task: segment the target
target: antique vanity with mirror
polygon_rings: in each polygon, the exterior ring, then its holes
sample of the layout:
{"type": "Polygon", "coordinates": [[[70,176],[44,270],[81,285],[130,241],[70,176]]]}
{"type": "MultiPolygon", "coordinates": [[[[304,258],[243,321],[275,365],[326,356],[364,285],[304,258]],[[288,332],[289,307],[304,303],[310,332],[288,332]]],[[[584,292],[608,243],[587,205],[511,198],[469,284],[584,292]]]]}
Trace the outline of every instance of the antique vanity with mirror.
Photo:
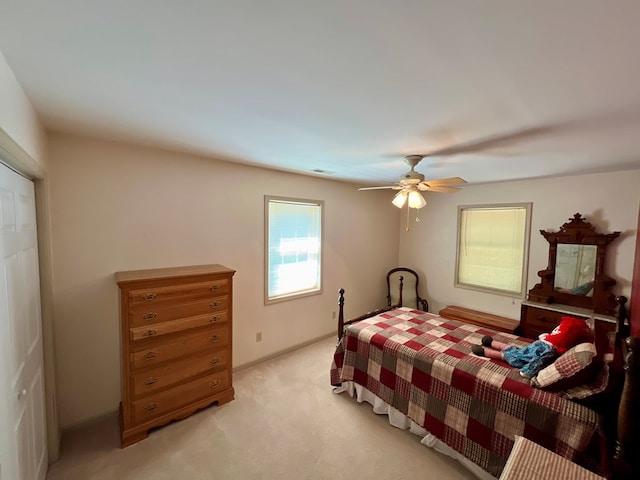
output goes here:
{"type": "MultiPolygon", "coordinates": [[[[539,334],[552,331],[560,321],[561,317],[566,315],[593,320],[597,338],[602,339],[600,343],[612,340],[618,327],[616,315],[619,308],[623,309],[627,298],[615,296],[610,290],[617,282],[605,274],[605,262],[608,245],[620,236],[620,231],[606,234],[596,232],[595,228],[577,212],[570,221],[561,226],[559,232],[539,231],[549,243],[548,268],[538,272],[541,282],[537,284],[529,291],[527,300],[522,304],[520,324],[514,333],[529,338],[536,339],[539,334]]],[[[597,345],[598,352],[610,351],[610,345],[597,345]]]]}

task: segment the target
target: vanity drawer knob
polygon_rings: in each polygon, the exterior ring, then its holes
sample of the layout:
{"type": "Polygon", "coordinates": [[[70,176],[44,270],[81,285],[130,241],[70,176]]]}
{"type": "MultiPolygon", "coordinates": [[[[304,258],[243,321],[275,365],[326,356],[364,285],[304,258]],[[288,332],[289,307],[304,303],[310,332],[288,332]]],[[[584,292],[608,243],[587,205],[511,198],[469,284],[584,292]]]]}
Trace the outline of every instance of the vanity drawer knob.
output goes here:
{"type": "Polygon", "coordinates": [[[212,388],[217,388],[220,384],[219,380],[217,379],[209,383],[209,387],[212,388]]]}
{"type": "Polygon", "coordinates": [[[212,308],[216,308],[220,306],[221,304],[221,302],[219,301],[215,301],[210,304],[211,309],[212,308]]]}
{"type": "Polygon", "coordinates": [[[209,361],[211,362],[209,362],[211,366],[213,366],[217,365],[220,361],[220,359],[219,358],[215,358],[211,360],[209,361]]]}
{"type": "Polygon", "coordinates": [[[144,410],[147,412],[151,412],[155,410],[158,406],[158,404],[156,403],[150,403],[144,407],[144,410]]]}
{"type": "Polygon", "coordinates": [[[147,331],[143,333],[144,338],[145,337],[149,337],[157,335],[157,331],[153,330],[147,330],[147,331]]]}
{"type": "Polygon", "coordinates": [[[212,317],[211,316],[210,323],[215,323],[219,321],[221,317],[217,315],[212,317]]]}
{"type": "Polygon", "coordinates": [[[154,377],[150,377],[144,381],[144,385],[147,386],[151,386],[155,384],[158,380],[158,378],[154,377]]]}
{"type": "Polygon", "coordinates": [[[153,312],[146,313],[148,314],[143,315],[143,319],[146,320],[151,320],[157,317],[157,313],[153,312]]]}
{"type": "Polygon", "coordinates": [[[151,360],[156,357],[156,354],[153,352],[149,352],[143,357],[147,360],[151,360]]]}
{"type": "Polygon", "coordinates": [[[219,290],[220,286],[218,285],[214,285],[210,287],[210,290],[213,292],[217,292],[219,290]]]}
{"type": "Polygon", "coordinates": [[[210,343],[214,343],[219,341],[220,339],[219,335],[214,335],[209,338],[210,343]]]}
{"type": "Polygon", "coordinates": [[[142,298],[146,301],[148,301],[152,300],[156,298],[157,294],[153,293],[146,293],[148,294],[144,294],[142,298]]]}

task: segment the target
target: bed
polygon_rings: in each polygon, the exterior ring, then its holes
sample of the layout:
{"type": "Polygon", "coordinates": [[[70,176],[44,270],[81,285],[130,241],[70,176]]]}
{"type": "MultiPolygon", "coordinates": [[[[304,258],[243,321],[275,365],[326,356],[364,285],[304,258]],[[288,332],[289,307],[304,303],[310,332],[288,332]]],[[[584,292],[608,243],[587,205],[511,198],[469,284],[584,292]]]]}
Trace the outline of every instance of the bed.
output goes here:
{"type": "Polygon", "coordinates": [[[459,458],[479,476],[484,478],[499,477],[509,456],[516,436],[522,436],[572,461],[609,477],[630,478],[628,460],[637,444],[634,432],[618,432],[616,443],[616,464],[612,464],[611,455],[616,420],[625,426],[630,425],[632,402],[638,399],[637,382],[627,382],[620,402],[621,379],[620,350],[611,362],[604,364],[589,386],[602,387],[592,396],[578,400],[569,398],[566,390],[552,391],[534,387],[513,368],[503,362],[471,355],[470,346],[479,343],[483,335],[490,335],[501,341],[523,346],[533,340],[443,318],[437,315],[404,307],[396,307],[373,312],[344,323],[344,290],[340,290],[339,340],[331,368],[331,384],[341,391],[347,391],[374,404],[377,411],[389,412],[406,420],[395,420],[396,426],[409,427],[418,432],[426,439],[423,443],[437,443],[439,449],[459,458]],[[619,404],[620,418],[616,417],[619,404]]]}

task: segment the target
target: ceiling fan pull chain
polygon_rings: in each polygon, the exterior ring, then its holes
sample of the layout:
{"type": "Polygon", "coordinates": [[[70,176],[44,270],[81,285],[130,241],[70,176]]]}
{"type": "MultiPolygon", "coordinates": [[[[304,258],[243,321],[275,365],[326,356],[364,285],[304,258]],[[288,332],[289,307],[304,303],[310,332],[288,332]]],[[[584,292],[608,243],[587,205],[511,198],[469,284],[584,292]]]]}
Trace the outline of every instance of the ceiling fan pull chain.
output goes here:
{"type": "Polygon", "coordinates": [[[410,229],[409,224],[410,212],[410,208],[407,204],[407,211],[406,226],[405,231],[408,232],[409,232],[410,229]]]}

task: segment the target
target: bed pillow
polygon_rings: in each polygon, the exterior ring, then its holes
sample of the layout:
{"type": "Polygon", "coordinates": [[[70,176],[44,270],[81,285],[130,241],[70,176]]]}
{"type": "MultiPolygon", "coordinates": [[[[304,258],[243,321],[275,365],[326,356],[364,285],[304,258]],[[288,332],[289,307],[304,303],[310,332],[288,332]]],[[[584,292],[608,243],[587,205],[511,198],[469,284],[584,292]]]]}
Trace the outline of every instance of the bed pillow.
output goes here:
{"type": "Polygon", "coordinates": [[[609,369],[608,364],[603,363],[596,375],[592,380],[574,387],[558,392],[561,396],[574,400],[578,400],[587,398],[591,396],[605,391],[608,385],[609,375],[609,369]]]}
{"type": "Polygon", "coordinates": [[[594,343],[582,343],[566,351],[550,365],[541,370],[531,381],[531,385],[535,387],[551,391],[566,391],[594,381],[602,369],[602,363],[596,360],[596,349],[594,343]]]}

